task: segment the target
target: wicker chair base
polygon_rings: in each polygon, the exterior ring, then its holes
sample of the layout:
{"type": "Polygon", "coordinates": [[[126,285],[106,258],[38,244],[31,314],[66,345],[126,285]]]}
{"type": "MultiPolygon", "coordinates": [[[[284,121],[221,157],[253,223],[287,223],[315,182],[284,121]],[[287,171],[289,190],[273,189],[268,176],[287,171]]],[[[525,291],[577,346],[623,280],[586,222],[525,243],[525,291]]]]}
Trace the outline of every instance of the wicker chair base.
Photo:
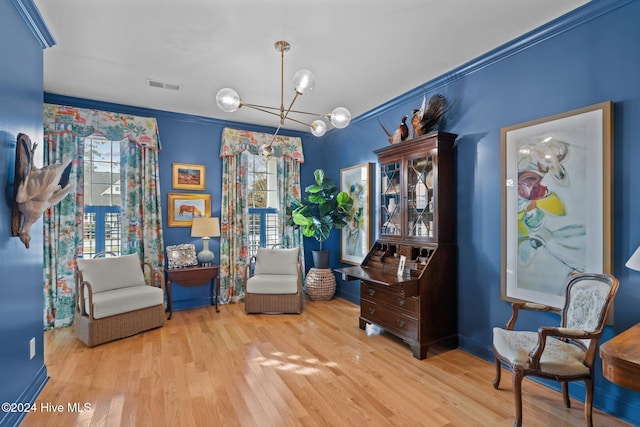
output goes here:
{"type": "Polygon", "coordinates": [[[324,301],[331,300],[335,294],[336,286],[336,280],[334,274],[331,269],[321,269],[311,268],[306,277],[306,287],[305,285],[306,292],[310,299],[314,301],[324,301]]]}
{"type": "Polygon", "coordinates": [[[249,314],[254,313],[286,313],[297,314],[301,313],[303,304],[301,293],[291,294],[259,294],[245,293],[245,312],[249,314]]]}
{"type": "Polygon", "coordinates": [[[111,341],[131,336],[141,332],[163,326],[165,321],[165,313],[163,304],[150,307],[104,318],[92,320],[86,315],[80,315],[77,311],[75,318],[75,333],[76,337],[88,346],[91,347],[111,341]]]}

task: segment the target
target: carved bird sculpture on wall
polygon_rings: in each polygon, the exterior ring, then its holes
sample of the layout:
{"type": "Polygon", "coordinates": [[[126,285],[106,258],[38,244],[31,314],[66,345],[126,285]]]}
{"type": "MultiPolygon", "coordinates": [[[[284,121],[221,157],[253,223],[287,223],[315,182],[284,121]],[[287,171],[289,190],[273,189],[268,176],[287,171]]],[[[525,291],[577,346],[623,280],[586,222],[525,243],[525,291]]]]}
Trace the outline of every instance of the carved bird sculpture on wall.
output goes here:
{"type": "Polygon", "coordinates": [[[42,215],[45,210],[61,201],[73,189],[69,179],[72,165],[72,159],[60,164],[49,165],[39,169],[33,165],[33,154],[37,144],[32,145],[28,136],[24,134],[19,134],[17,151],[18,155],[18,166],[19,176],[17,176],[15,200],[22,218],[19,233],[20,239],[28,249],[31,238],[30,231],[31,227],[42,215]]]}
{"type": "Polygon", "coordinates": [[[434,129],[439,125],[446,111],[447,101],[443,95],[439,94],[434,94],[429,100],[428,105],[426,102],[426,95],[425,95],[420,109],[415,109],[412,111],[413,115],[411,121],[415,136],[419,136],[428,133],[434,129]]]}
{"type": "Polygon", "coordinates": [[[403,141],[407,139],[409,135],[409,129],[406,123],[408,116],[404,115],[402,119],[401,123],[396,130],[392,133],[387,130],[382,123],[378,120],[385,133],[387,136],[390,143],[393,144],[403,141]]]}

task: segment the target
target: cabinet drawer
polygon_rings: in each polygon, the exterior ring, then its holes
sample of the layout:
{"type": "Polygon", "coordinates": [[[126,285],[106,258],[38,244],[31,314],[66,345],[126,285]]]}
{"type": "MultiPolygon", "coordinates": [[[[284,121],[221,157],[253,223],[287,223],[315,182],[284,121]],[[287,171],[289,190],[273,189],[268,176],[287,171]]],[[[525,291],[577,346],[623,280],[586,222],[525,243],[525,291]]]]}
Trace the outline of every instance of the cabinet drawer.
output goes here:
{"type": "Polygon", "coordinates": [[[394,292],[386,287],[365,282],[361,282],[361,298],[371,300],[375,302],[382,302],[390,305],[395,308],[406,311],[413,314],[417,314],[418,301],[417,297],[406,297],[400,292],[394,292]]]}
{"type": "Polygon", "coordinates": [[[395,334],[415,341],[418,339],[418,323],[416,319],[395,311],[385,308],[385,306],[363,299],[361,302],[361,317],[374,323],[395,334]]]}
{"type": "Polygon", "coordinates": [[[407,298],[419,295],[418,288],[418,281],[410,281],[392,285],[382,285],[372,282],[365,280],[361,280],[361,296],[362,294],[362,290],[364,287],[387,291],[386,292],[395,294],[402,297],[407,298]]]}

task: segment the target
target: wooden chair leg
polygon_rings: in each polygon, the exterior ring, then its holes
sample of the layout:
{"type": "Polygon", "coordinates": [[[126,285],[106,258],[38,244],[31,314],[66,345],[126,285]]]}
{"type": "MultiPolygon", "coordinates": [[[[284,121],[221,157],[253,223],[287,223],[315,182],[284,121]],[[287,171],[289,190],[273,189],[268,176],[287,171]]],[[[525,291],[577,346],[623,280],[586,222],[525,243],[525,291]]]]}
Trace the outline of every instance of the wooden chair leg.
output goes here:
{"type": "Polygon", "coordinates": [[[589,427],[593,427],[592,412],[594,386],[592,378],[587,378],[589,379],[585,379],[585,385],[586,393],[584,405],[585,418],[586,426],[589,427]]]}
{"type": "Polygon", "coordinates": [[[564,403],[566,408],[570,408],[571,407],[570,396],[569,398],[568,382],[566,381],[562,381],[564,382],[561,382],[563,398],[564,403]]]}
{"type": "Polygon", "coordinates": [[[522,427],[522,383],[524,375],[521,368],[513,368],[512,378],[513,388],[514,393],[515,407],[516,414],[515,415],[514,427],[522,427]]]}
{"type": "Polygon", "coordinates": [[[498,390],[501,379],[501,365],[500,361],[496,358],[495,359],[496,371],[496,375],[493,381],[493,385],[496,390],[497,388],[498,390]]]}

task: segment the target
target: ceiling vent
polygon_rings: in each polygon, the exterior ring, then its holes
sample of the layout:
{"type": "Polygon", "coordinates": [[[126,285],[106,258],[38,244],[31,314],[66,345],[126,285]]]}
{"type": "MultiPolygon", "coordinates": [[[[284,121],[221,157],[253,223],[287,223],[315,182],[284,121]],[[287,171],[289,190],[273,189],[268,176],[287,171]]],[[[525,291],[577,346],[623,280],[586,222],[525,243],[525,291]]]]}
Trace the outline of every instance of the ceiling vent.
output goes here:
{"type": "Polygon", "coordinates": [[[181,87],[182,86],[178,84],[166,83],[160,81],[147,78],[146,80],[147,86],[157,88],[175,91],[180,91],[181,87]]]}

